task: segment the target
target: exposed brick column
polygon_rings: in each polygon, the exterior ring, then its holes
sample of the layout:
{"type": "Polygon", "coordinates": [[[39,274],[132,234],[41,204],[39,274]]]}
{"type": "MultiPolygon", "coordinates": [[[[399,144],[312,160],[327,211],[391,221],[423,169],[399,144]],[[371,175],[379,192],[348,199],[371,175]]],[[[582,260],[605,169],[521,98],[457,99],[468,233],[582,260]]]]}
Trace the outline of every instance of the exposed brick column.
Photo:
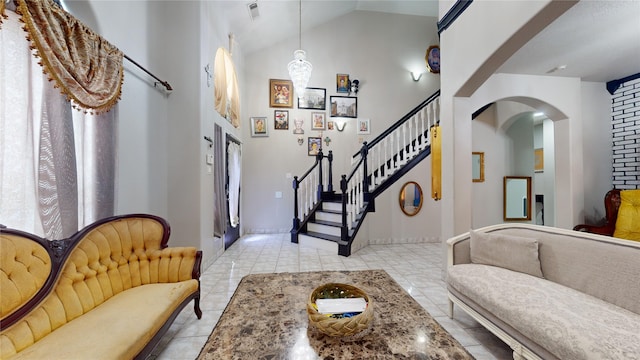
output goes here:
{"type": "Polygon", "coordinates": [[[613,184],[616,188],[623,189],[636,189],[640,188],[640,79],[635,79],[622,84],[612,96],[612,111],[613,161],[613,184]]]}

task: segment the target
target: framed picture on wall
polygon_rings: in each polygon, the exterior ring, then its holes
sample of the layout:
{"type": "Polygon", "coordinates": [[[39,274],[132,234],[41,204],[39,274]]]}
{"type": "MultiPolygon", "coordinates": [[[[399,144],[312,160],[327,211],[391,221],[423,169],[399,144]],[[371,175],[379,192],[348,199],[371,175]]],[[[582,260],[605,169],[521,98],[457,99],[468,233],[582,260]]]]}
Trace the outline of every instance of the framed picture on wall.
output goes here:
{"type": "Polygon", "coordinates": [[[336,92],[339,93],[349,93],[349,85],[350,87],[349,80],[349,75],[347,74],[337,74],[336,77],[336,92]]]}
{"type": "Polygon", "coordinates": [[[440,73],[440,51],[439,46],[433,45],[428,48],[426,52],[425,59],[427,66],[428,70],[433,73],[440,73]]]}
{"type": "Polygon", "coordinates": [[[270,107],[279,108],[293,108],[293,85],[291,80],[270,79],[270,88],[269,92],[270,96],[270,107]]]}
{"type": "Polygon", "coordinates": [[[326,123],[325,118],[326,114],[323,112],[314,112],[310,115],[312,115],[312,130],[324,130],[326,126],[326,123]]]}
{"type": "Polygon", "coordinates": [[[289,112],[286,110],[275,110],[274,113],[274,129],[279,130],[288,130],[289,126],[289,112]]]}
{"type": "Polygon", "coordinates": [[[339,96],[330,96],[331,113],[331,117],[338,117],[357,118],[357,97],[339,96]]]}
{"type": "Polygon", "coordinates": [[[358,119],[357,124],[357,134],[370,134],[370,119],[358,119]]]}
{"type": "Polygon", "coordinates": [[[543,172],[544,170],[544,150],[541,148],[537,148],[539,149],[534,149],[534,171],[537,172],[543,172]]]}
{"type": "Polygon", "coordinates": [[[298,108],[301,109],[326,110],[326,89],[322,88],[306,88],[304,96],[302,98],[298,98],[298,108]]]}
{"type": "Polygon", "coordinates": [[[308,137],[308,155],[311,156],[316,156],[322,148],[322,139],[319,137],[308,137]]]}
{"type": "Polygon", "coordinates": [[[254,137],[267,137],[268,135],[267,118],[265,117],[252,117],[250,118],[251,128],[251,136],[254,137]]]}

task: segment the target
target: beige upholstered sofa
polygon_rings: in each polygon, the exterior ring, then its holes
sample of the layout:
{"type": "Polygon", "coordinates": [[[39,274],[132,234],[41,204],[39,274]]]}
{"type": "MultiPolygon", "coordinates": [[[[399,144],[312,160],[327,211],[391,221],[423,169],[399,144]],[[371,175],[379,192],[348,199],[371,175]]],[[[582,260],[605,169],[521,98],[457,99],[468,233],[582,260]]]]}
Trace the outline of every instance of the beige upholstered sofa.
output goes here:
{"type": "Polygon", "coordinates": [[[1,288],[0,359],[130,359],[147,357],[181,310],[193,299],[197,318],[202,316],[199,306],[200,288],[199,284],[201,252],[192,247],[167,247],[170,231],[169,225],[162,218],[141,214],[133,214],[113,217],[96,222],[65,240],[49,241],[27,233],[8,229],[0,229],[0,282],[1,288]]]}
{"type": "Polygon", "coordinates": [[[500,224],[479,229],[447,240],[448,256],[447,283],[450,302],[450,316],[454,316],[453,309],[455,304],[508,344],[514,350],[514,359],[640,359],[640,243],[632,241],[556,228],[522,224],[500,224]]]}

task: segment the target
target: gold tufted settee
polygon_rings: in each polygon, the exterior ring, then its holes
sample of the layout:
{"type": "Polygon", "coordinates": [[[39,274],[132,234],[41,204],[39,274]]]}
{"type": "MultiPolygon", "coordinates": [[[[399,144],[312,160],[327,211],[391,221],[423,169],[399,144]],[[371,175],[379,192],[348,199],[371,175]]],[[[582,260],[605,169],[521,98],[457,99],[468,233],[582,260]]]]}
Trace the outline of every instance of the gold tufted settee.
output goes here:
{"type": "Polygon", "coordinates": [[[192,247],[167,247],[170,231],[168,223],[160,217],[143,214],[132,214],[111,217],[92,224],[67,239],[50,241],[25,232],[9,229],[0,229],[0,359],[143,359],[147,357],[182,309],[193,299],[197,318],[203,316],[199,306],[201,252],[192,247]]]}

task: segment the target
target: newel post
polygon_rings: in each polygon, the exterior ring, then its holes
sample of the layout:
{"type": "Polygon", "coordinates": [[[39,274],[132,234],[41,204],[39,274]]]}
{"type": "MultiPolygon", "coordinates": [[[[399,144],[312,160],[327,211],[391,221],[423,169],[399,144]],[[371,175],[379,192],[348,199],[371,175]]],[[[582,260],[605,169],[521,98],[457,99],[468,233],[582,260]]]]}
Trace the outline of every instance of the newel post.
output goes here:
{"type": "Polygon", "coordinates": [[[298,216],[298,193],[299,185],[298,176],[294,176],[293,182],[294,196],[294,213],[293,224],[291,232],[291,243],[298,243],[298,232],[300,225],[300,220],[298,216]]]}
{"type": "Polygon", "coordinates": [[[368,174],[368,165],[367,167],[368,160],[367,162],[368,148],[366,140],[363,144],[361,151],[361,157],[363,160],[363,181],[362,179],[363,192],[365,200],[369,200],[369,184],[370,182],[368,174]]]}
{"type": "Polygon", "coordinates": [[[347,203],[348,199],[347,192],[347,183],[346,174],[341,176],[340,186],[342,194],[341,195],[342,209],[341,240],[346,241],[348,240],[347,213],[347,203]]]}
{"type": "Polygon", "coordinates": [[[328,186],[327,190],[328,192],[332,192],[333,190],[332,171],[332,167],[333,155],[332,150],[329,150],[329,153],[327,157],[329,162],[329,166],[328,171],[329,171],[328,178],[328,186]]]}
{"type": "Polygon", "coordinates": [[[323,171],[322,167],[323,153],[321,149],[316,156],[316,160],[319,168],[318,175],[319,176],[318,183],[317,193],[318,199],[322,199],[323,185],[323,171]]]}

